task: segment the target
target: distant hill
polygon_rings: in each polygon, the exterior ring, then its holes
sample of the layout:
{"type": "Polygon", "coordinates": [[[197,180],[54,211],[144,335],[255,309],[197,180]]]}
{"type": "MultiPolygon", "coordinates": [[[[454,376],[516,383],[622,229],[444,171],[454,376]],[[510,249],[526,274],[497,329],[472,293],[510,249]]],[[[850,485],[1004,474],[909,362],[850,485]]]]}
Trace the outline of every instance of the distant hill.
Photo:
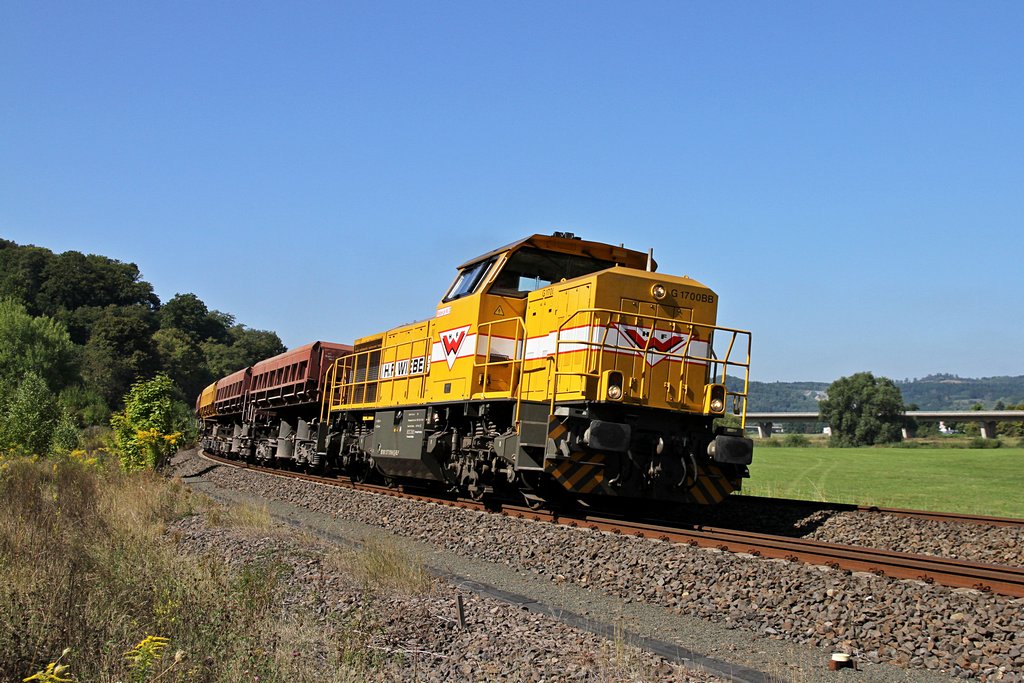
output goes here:
{"type": "Polygon", "coordinates": [[[818,410],[818,401],[825,397],[825,391],[830,383],[816,382],[779,382],[765,383],[752,381],[749,390],[750,402],[747,410],[754,412],[805,412],[818,410]]]}
{"type": "Polygon", "coordinates": [[[920,410],[969,409],[976,404],[981,404],[984,408],[991,409],[1001,402],[1005,406],[1024,404],[1024,376],[1008,377],[1004,376],[975,379],[958,377],[954,375],[939,374],[904,382],[897,382],[906,404],[917,404],[920,410]]]}
{"type": "MultiPolygon", "coordinates": [[[[906,405],[915,404],[922,410],[966,410],[977,404],[990,409],[1000,402],[1005,406],[1024,404],[1024,376],[1009,377],[965,378],[947,374],[937,374],[918,379],[895,381],[901,392],[906,405]]],[[[818,401],[825,397],[829,382],[776,382],[768,383],[752,381],[750,385],[750,400],[748,410],[754,412],[818,411],[818,401]]]]}

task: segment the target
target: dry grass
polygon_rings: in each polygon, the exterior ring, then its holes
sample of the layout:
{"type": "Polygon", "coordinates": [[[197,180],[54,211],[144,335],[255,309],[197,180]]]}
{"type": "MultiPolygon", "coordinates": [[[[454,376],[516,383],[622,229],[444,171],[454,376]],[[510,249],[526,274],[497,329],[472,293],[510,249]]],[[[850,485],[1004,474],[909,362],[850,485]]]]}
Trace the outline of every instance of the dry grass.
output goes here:
{"type": "Polygon", "coordinates": [[[424,595],[432,590],[433,580],[427,568],[416,558],[405,551],[393,540],[367,540],[359,550],[339,550],[329,553],[325,560],[325,567],[354,576],[361,583],[365,590],[395,593],[407,595],[424,595]]]}
{"type": "Polygon", "coordinates": [[[153,476],[125,477],[115,470],[98,471],[70,461],[52,462],[21,459],[5,462],[0,479],[0,565],[6,580],[0,584],[0,672],[6,680],[18,680],[44,667],[70,645],[75,653],[97,652],[90,666],[83,666],[80,657],[74,672],[81,678],[99,680],[99,673],[124,669],[122,653],[137,642],[151,629],[167,628],[160,616],[160,595],[169,594],[168,570],[176,570],[177,558],[160,544],[163,522],[190,510],[188,493],[153,476]]]}
{"type": "Polygon", "coordinates": [[[228,507],[205,500],[202,508],[210,525],[265,531],[270,531],[275,525],[266,505],[255,505],[247,503],[242,503],[228,507]]]}
{"type": "MultiPolygon", "coordinates": [[[[363,680],[371,677],[348,665],[339,651],[328,661],[292,655],[329,636],[315,620],[298,613],[282,619],[278,587],[283,568],[271,559],[232,571],[218,558],[199,558],[180,553],[164,530],[173,519],[212,507],[180,485],[147,473],[125,475],[114,469],[93,469],[76,462],[13,460],[0,463],[0,641],[0,680],[19,681],[56,661],[68,646],[72,651],[61,660],[75,681],[152,681],[158,676],[162,682],[363,680]],[[124,655],[151,634],[170,639],[162,658],[144,670],[134,669],[124,655]],[[182,650],[179,663],[173,660],[178,649],[182,650]]],[[[258,529],[271,525],[268,511],[252,506],[221,512],[220,523],[258,529]]]]}
{"type": "MultiPolygon", "coordinates": [[[[75,681],[176,682],[255,681],[268,682],[392,680],[401,669],[404,656],[373,644],[387,628],[391,614],[381,613],[375,595],[431,596],[435,583],[424,565],[395,541],[372,539],[359,549],[329,551],[324,568],[352,577],[365,594],[347,609],[335,610],[320,602],[282,608],[282,580],[291,568],[270,557],[231,570],[220,557],[198,557],[180,552],[165,528],[179,517],[202,512],[220,525],[252,531],[259,537],[276,533],[268,509],[252,505],[222,509],[178,484],[148,473],[124,474],[115,469],[92,468],[78,461],[0,461],[0,660],[0,680],[17,681],[44,669],[70,647],[72,652],[60,659],[75,681]],[[124,655],[152,635],[169,639],[162,659],[135,671],[124,655]]],[[[588,680],[653,680],[659,673],[649,655],[630,647],[620,634],[595,653],[588,680]]],[[[427,601],[411,601],[423,609],[427,601]]]]}

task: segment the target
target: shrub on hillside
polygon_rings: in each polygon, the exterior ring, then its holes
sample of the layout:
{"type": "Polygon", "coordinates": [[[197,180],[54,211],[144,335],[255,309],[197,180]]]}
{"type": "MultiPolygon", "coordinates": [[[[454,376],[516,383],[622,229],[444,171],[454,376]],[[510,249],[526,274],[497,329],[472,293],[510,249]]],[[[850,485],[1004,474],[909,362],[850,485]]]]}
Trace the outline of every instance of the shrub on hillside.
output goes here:
{"type": "Polygon", "coordinates": [[[163,374],[158,374],[154,379],[134,383],[124,399],[125,406],[123,411],[114,414],[111,418],[115,448],[124,471],[159,468],[174,451],[183,438],[182,431],[177,428],[181,420],[181,411],[175,405],[176,388],[170,378],[163,374]]]}

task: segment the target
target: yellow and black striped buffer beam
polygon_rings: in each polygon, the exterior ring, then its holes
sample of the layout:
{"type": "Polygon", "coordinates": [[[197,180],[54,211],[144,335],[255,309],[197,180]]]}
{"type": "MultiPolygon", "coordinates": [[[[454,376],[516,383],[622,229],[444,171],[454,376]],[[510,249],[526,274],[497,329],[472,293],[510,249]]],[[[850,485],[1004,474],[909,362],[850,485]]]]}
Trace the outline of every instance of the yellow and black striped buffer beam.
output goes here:
{"type": "Polygon", "coordinates": [[[570,451],[565,442],[568,430],[559,418],[552,416],[549,421],[549,453],[556,453],[555,457],[546,458],[545,469],[559,484],[569,491],[582,494],[592,493],[598,490],[605,480],[605,455],[601,453],[587,453],[580,451],[570,451]]]}
{"type": "Polygon", "coordinates": [[[584,494],[595,492],[604,483],[605,457],[602,453],[592,453],[574,452],[567,458],[553,458],[546,461],[545,468],[554,479],[568,491],[584,494]]]}
{"type": "Polygon", "coordinates": [[[716,464],[702,464],[696,480],[689,492],[695,502],[703,505],[720,503],[736,488],[733,481],[726,476],[716,464]]]}
{"type": "Polygon", "coordinates": [[[568,432],[567,428],[559,418],[553,416],[549,418],[549,425],[548,438],[556,445],[562,440],[563,440],[568,432]]]}

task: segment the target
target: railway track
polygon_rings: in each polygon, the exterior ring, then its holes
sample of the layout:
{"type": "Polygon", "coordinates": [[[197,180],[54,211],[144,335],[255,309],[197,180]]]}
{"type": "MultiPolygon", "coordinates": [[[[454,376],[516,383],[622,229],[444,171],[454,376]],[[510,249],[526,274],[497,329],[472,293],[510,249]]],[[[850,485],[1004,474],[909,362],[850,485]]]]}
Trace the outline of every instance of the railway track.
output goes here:
{"type": "MultiPolygon", "coordinates": [[[[526,519],[684,544],[761,557],[803,562],[856,572],[863,572],[960,588],[970,588],[1024,598],[1024,568],[971,562],[935,556],[903,553],[871,548],[828,543],[777,535],[695,525],[689,527],[659,524],[560,511],[539,510],[519,505],[501,503],[485,504],[477,501],[440,497],[394,487],[358,483],[346,478],[326,478],[308,474],[253,465],[203,453],[204,458],[224,465],[331,485],[410,499],[496,513],[526,519]]],[[[958,515],[945,515],[941,519],[962,521],[958,515]]]]}

